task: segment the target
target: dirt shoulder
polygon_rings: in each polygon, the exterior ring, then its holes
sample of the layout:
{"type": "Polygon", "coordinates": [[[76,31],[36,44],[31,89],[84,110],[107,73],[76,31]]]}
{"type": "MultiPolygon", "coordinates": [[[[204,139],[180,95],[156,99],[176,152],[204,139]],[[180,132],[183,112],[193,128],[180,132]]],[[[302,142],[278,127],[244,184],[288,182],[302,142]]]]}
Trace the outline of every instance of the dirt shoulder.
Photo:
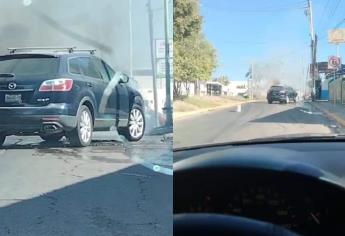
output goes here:
{"type": "Polygon", "coordinates": [[[174,101],[174,120],[177,120],[196,115],[203,114],[203,113],[219,109],[223,109],[236,106],[242,104],[255,101],[239,97],[219,96],[192,96],[194,97],[189,97],[182,100],[178,100],[174,101]]]}

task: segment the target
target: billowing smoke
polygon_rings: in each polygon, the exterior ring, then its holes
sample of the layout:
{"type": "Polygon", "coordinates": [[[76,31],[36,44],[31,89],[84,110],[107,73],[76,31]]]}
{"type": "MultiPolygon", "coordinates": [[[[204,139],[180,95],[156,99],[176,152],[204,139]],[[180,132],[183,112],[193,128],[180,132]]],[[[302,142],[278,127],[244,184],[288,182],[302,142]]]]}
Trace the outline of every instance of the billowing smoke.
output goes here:
{"type": "Polygon", "coordinates": [[[253,67],[254,75],[254,82],[255,92],[257,96],[265,96],[267,91],[271,85],[285,85],[293,87],[296,91],[303,91],[305,85],[306,79],[306,66],[307,66],[306,62],[302,62],[301,60],[285,57],[279,57],[266,60],[259,63],[255,63],[253,67]]]}
{"type": "MultiPolygon", "coordinates": [[[[22,47],[75,46],[82,49],[97,49],[96,55],[101,57],[117,70],[120,70],[128,74],[130,70],[130,48],[129,1],[127,0],[52,0],[0,0],[1,11],[0,18],[0,53],[5,53],[9,47],[22,47]]],[[[149,21],[147,4],[149,0],[132,0],[133,58],[133,70],[152,70],[151,57],[151,44],[149,30],[149,21]]],[[[153,16],[153,35],[154,39],[160,39],[164,38],[164,15],[163,6],[164,2],[160,0],[151,0],[153,16]]],[[[141,81],[137,81],[140,88],[141,81]]]]}
{"type": "MultiPolygon", "coordinates": [[[[76,46],[79,48],[94,48],[98,50],[98,55],[104,58],[113,66],[127,72],[129,71],[129,12],[127,0],[98,0],[100,1],[86,0],[81,1],[75,0],[61,0],[57,1],[49,0],[32,0],[30,5],[27,0],[0,0],[2,12],[0,16],[0,49],[2,53],[8,47],[37,46],[76,46]]],[[[140,46],[135,46],[135,54],[138,55],[134,60],[134,66],[141,68],[150,68],[150,57],[148,31],[148,23],[147,10],[145,10],[145,1],[134,1],[133,8],[138,9],[134,12],[141,12],[141,15],[133,15],[133,21],[138,18],[141,19],[141,27],[147,28],[146,34],[142,35],[140,46]]],[[[133,23],[133,33],[134,35],[139,26],[133,23]]]]}

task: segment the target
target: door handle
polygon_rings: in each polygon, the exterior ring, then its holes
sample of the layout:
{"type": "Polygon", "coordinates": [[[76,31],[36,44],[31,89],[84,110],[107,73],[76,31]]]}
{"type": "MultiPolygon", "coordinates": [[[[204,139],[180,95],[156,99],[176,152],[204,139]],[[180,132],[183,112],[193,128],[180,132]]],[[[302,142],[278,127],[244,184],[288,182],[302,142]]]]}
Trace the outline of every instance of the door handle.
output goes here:
{"type": "Polygon", "coordinates": [[[88,88],[89,87],[93,87],[92,83],[88,82],[87,83],[88,88]]]}

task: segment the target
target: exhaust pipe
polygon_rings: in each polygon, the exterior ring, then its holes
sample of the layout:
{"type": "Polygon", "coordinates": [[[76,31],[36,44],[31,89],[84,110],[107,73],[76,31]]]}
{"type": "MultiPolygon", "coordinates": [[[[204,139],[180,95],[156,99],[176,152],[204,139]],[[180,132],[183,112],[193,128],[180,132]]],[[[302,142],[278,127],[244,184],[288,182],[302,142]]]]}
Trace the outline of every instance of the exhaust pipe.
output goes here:
{"type": "Polygon", "coordinates": [[[54,133],[61,130],[61,128],[55,124],[44,124],[43,127],[43,132],[48,133],[54,133]]]}

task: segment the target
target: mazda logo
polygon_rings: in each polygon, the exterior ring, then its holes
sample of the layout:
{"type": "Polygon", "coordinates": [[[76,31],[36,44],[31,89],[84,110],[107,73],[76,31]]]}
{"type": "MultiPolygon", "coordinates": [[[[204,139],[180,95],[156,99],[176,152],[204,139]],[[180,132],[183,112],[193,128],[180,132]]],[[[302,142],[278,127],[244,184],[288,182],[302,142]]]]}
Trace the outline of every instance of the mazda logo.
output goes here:
{"type": "Polygon", "coordinates": [[[12,90],[16,88],[17,84],[16,86],[16,83],[12,82],[8,84],[8,89],[12,90]]]}

